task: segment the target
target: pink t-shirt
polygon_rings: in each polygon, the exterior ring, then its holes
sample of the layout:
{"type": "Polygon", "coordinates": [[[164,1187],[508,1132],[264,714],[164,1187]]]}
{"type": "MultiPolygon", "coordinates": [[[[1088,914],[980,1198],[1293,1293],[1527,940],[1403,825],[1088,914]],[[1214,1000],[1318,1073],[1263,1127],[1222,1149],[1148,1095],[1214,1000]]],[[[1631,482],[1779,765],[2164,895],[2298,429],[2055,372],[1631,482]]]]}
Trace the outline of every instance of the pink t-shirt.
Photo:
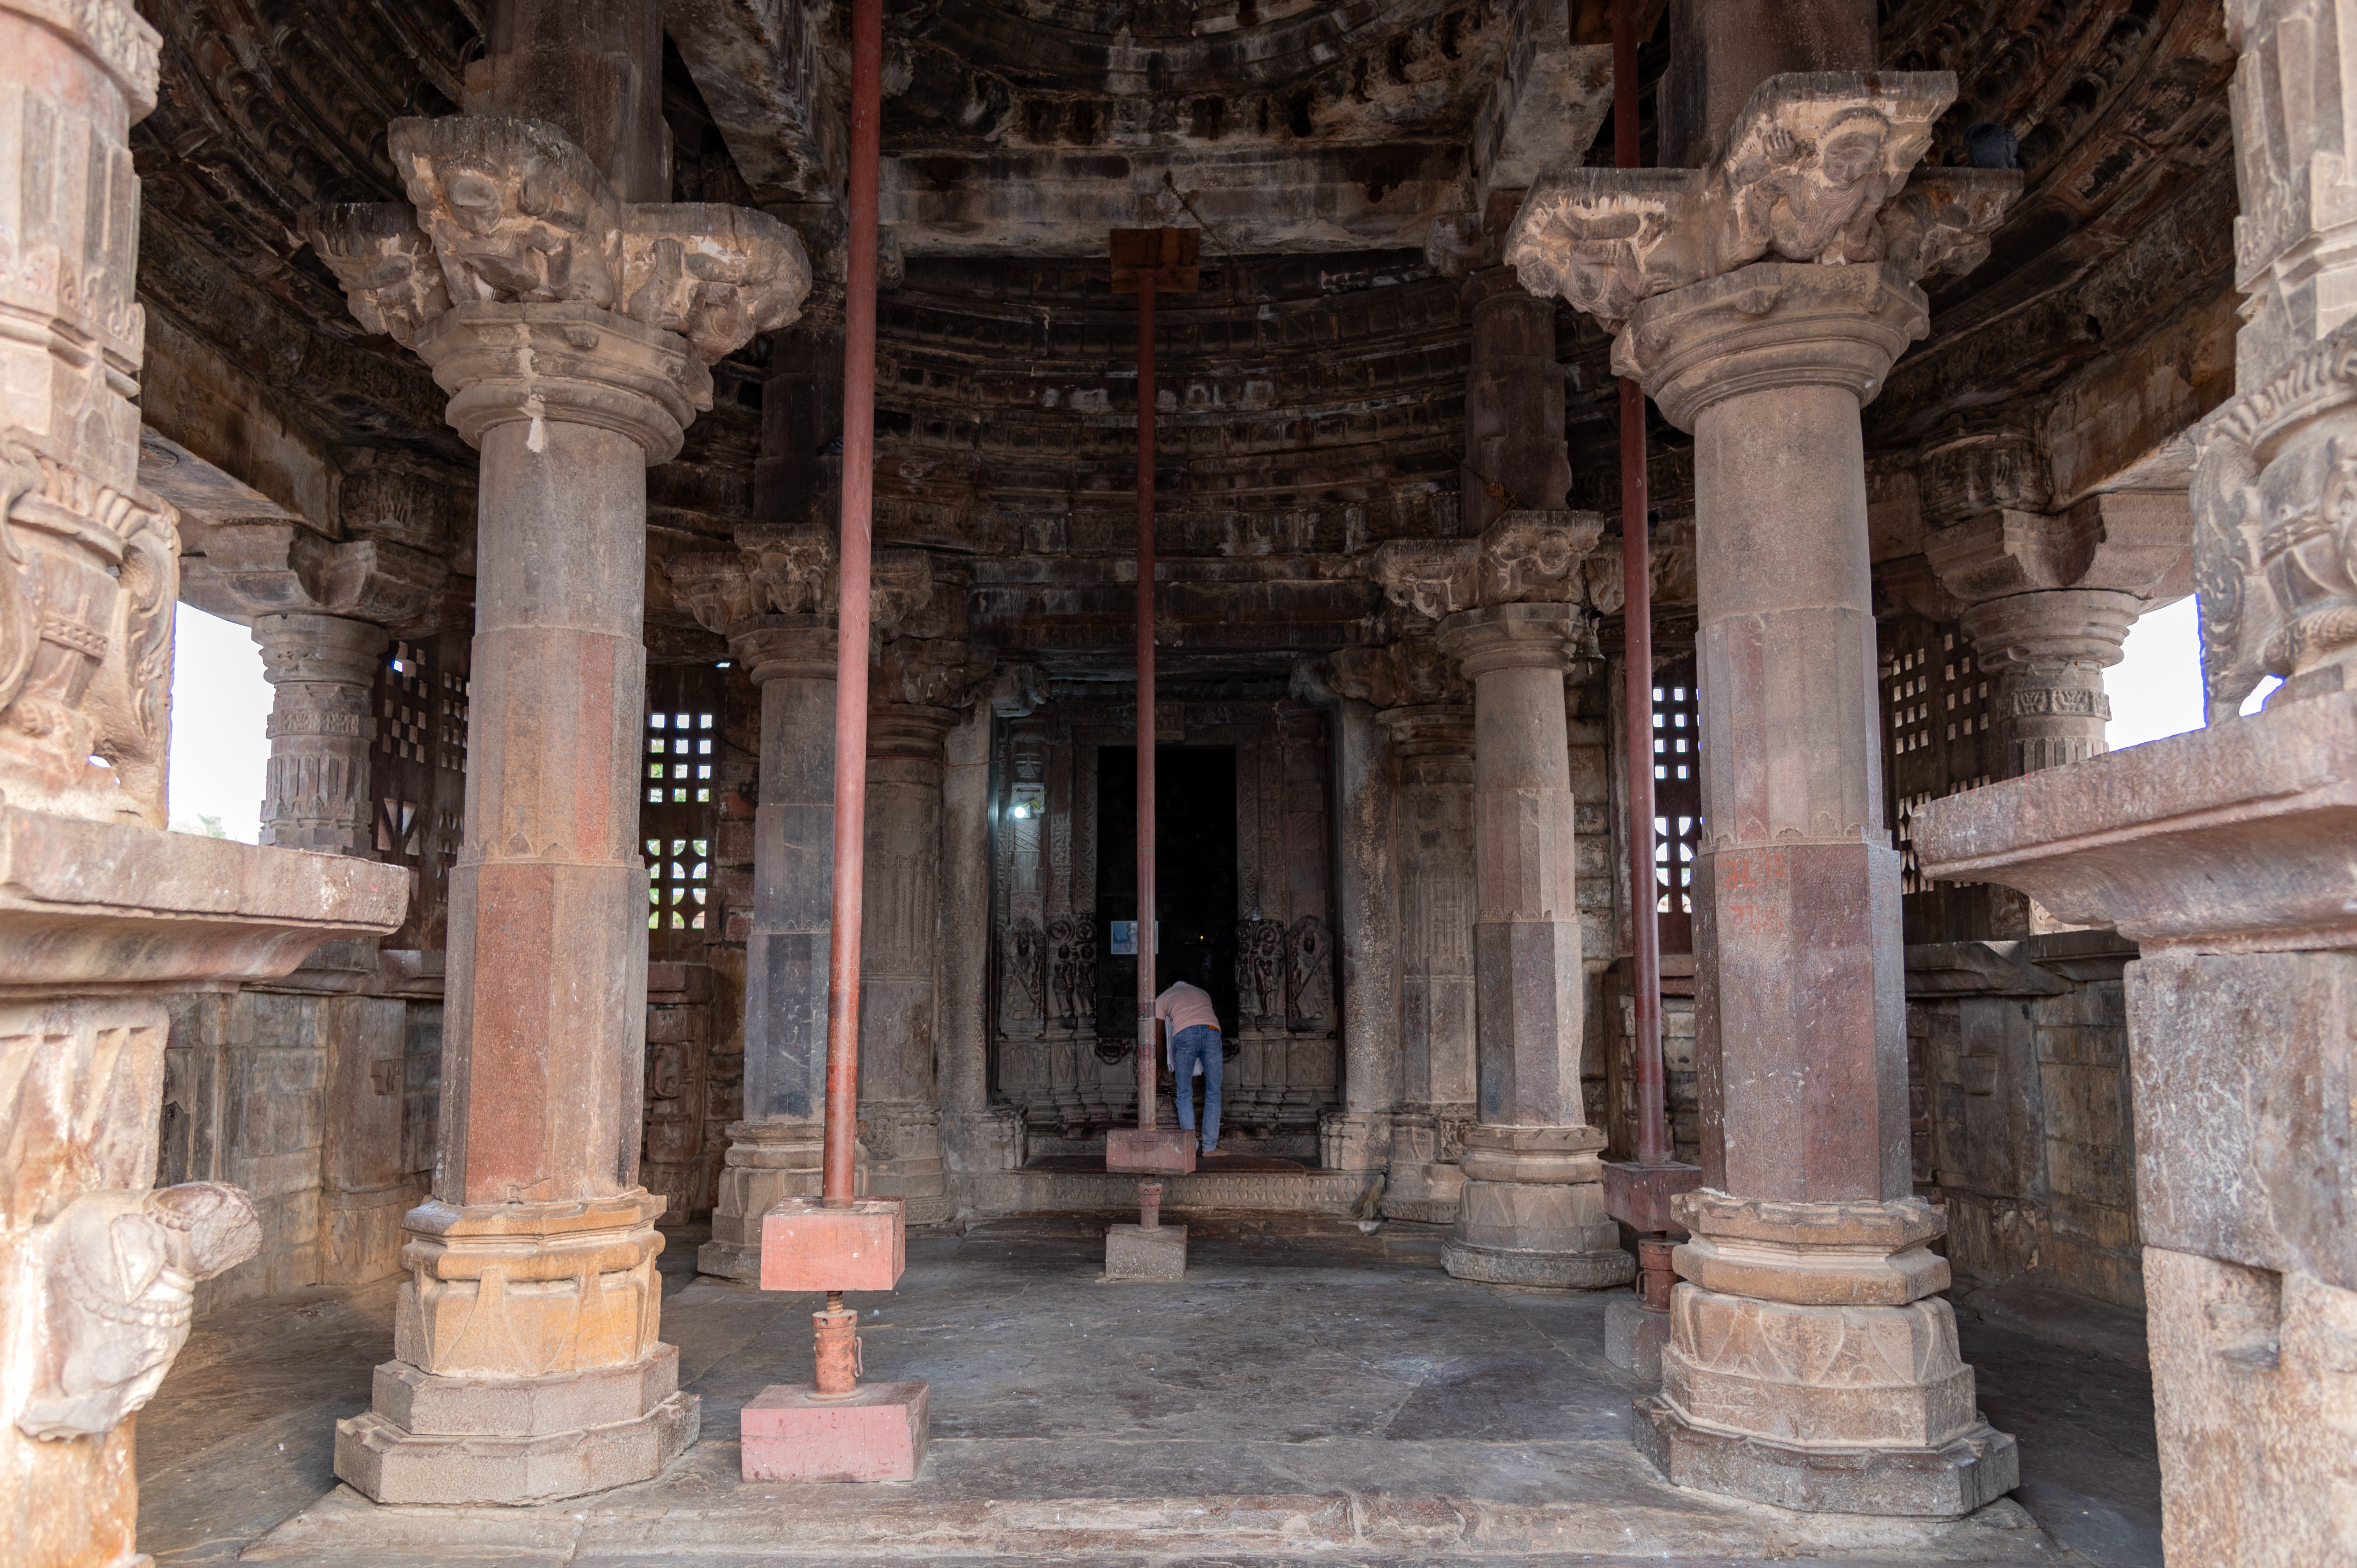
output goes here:
{"type": "Polygon", "coordinates": [[[1156,1018],[1166,1023],[1171,1039],[1189,1027],[1204,1026],[1218,1032],[1219,1023],[1211,999],[1205,991],[1181,980],[1174,983],[1156,999],[1153,1011],[1156,1018]]]}

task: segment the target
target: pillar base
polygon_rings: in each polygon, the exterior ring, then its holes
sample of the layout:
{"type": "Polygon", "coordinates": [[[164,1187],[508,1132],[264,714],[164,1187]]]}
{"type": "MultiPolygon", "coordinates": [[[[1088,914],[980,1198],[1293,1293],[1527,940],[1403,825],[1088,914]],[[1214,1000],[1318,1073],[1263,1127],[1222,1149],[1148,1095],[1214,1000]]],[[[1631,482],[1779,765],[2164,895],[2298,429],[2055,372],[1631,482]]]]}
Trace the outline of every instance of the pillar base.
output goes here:
{"type": "Polygon", "coordinates": [[[1428,1162],[1394,1166],[1379,1212],[1387,1219],[1431,1223],[1453,1224],[1458,1218],[1465,1178],[1461,1168],[1452,1163],[1428,1162]]]}
{"type": "Polygon", "coordinates": [[[1628,1284],[1635,1276],[1635,1260],[1620,1246],[1619,1227],[1606,1212],[1598,1152],[1607,1141],[1601,1132],[1587,1126],[1475,1126],[1466,1130],[1460,1161],[1465,1178],[1456,1218],[1456,1233],[1444,1251],[1444,1265],[1452,1276],[1491,1283],[1550,1288],[1598,1289],[1628,1284]]]}
{"type": "Polygon", "coordinates": [[[1319,1118],[1319,1167],[1345,1171],[1382,1171],[1388,1165],[1394,1143],[1391,1115],[1383,1112],[1328,1112],[1319,1118]]]}
{"type": "Polygon", "coordinates": [[[775,1385],[767,1388],[741,1410],[741,1472],[745,1481],[863,1482],[915,1480],[929,1437],[929,1384],[912,1381],[864,1384],[847,1398],[819,1400],[811,1385],[775,1385]]]}
{"type": "Polygon", "coordinates": [[[1639,1446],[1674,1483],[1792,1509],[1927,1518],[1957,1518],[2011,1490],[2018,1479],[2013,1440],[1992,1430],[1977,1412],[1973,1369],[1958,1357],[1953,1308],[1936,1294],[1950,1283],[1946,1261],[1928,1250],[1945,1229],[1942,1214],[1920,1199],[1802,1202],[1740,1198],[1706,1188],[1674,1199],[1674,1217],[1695,1234],[1672,1255],[1681,1282],[1670,1295],[1671,1341],[1661,1353],[1662,1391],[1639,1407],[1634,1434],[1639,1446]]]}
{"type": "Polygon", "coordinates": [[[1175,1283],[1184,1279],[1186,1267],[1187,1228],[1182,1225],[1161,1225],[1150,1230],[1137,1224],[1115,1223],[1107,1227],[1105,1273],[1106,1279],[1175,1283]]]}
{"type": "Polygon", "coordinates": [[[729,1140],[714,1210],[712,1238],[698,1250],[698,1273],[753,1283],[759,1283],[762,1215],[782,1197],[819,1196],[823,1181],[823,1127],[818,1123],[764,1120],[734,1122],[727,1129],[729,1140]]]}
{"type": "Polygon", "coordinates": [[[533,1503],[583,1495],[652,1478],[695,1442],[700,1427],[700,1399],[677,1391],[677,1350],[662,1344],[641,1364],[522,1380],[435,1376],[396,1360],[376,1368],[373,1408],[336,1426],[335,1470],[338,1477],[380,1504],[533,1503]]]}
{"type": "Polygon", "coordinates": [[[1981,1422],[1937,1447],[1863,1449],[1802,1445],[1697,1426],[1659,1393],[1634,1402],[1631,1435],[1636,1446],[1668,1480],[1679,1486],[1798,1510],[1942,1519],[1957,1519],[1998,1499],[2019,1483],[2015,1439],[1981,1422]]]}
{"type": "Polygon", "coordinates": [[[1611,1365],[1657,1381],[1662,1374],[1662,1354],[1671,1334],[1671,1313],[1665,1308],[1648,1307],[1639,1295],[1632,1294],[1617,1298],[1608,1305],[1605,1333],[1605,1357],[1611,1365]]]}

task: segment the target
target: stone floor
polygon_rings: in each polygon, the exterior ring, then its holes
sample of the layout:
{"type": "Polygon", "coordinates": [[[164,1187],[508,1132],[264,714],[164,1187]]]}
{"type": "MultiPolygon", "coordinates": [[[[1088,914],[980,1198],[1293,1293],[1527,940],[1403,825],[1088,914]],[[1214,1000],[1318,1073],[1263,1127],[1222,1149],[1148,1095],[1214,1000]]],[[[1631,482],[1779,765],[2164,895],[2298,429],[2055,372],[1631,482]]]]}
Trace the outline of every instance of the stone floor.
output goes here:
{"type": "Polygon", "coordinates": [[[386,1353],[393,1284],[246,1304],[205,1319],[140,1425],[141,1542],[165,1566],[247,1560],[356,1568],[483,1561],[731,1565],[784,1562],[1274,1565],[1304,1562],[1389,1568],[1451,1563],[1755,1563],[2158,1564],[2158,1486],[2148,1386],[2142,1369],[1968,1322],[1964,1334],[1991,1421],[2019,1436],[2025,1483],[2016,1497],[1952,1526],[1792,1514],[1677,1491],[1662,1483],[1625,1441],[1627,1405],[1641,1385],[1601,1359],[1603,1297],[1466,1284],[1441,1273],[1437,1228],[1259,1216],[1191,1217],[1191,1272],[1181,1285],[1103,1283],[1099,1222],[1042,1218],[913,1237],[900,1292],[862,1300],[868,1376],[931,1381],[934,1440],[922,1478],[907,1486],[744,1486],[738,1476],[737,1412],[767,1383],[808,1380],[811,1299],[693,1279],[695,1232],[671,1233],[664,1329],[682,1352],[682,1383],[703,1396],[703,1440],[664,1477],[597,1498],[532,1509],[377,1509],[332,1481],[331,1423],[364,1407],[370,1366],[386,1353]]]}

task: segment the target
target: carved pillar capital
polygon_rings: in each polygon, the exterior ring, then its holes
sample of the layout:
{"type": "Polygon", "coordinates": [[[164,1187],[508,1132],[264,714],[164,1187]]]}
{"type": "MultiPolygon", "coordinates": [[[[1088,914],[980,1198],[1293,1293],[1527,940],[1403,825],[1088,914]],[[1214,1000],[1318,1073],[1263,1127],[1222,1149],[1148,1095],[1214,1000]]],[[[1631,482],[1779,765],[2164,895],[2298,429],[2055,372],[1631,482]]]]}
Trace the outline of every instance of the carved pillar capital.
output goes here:
{"type": "Polygon", "coordinates": [[[1510,604],[1468,609],[1450,617],[1439,628],[1439,646],[1456,659],[1466,675],[1476,679],[1495,671],[1518,669],[1583,670],[1596,660],[1594,628],[1574,606],[1555,604],[1510,604]]]}
{"type": "Polygon", "coordinates": [[[1532,602],[1568,603],[1582,597],[1582,565],[1602,533],[1604,521],[1600,514],[1557,509],[1543,510],[1524,509],[1505,511],[1485,528],[1479,541],[1479,602],[1486,606],[1532,602]]]}
{"type": "Polygon", "coordinates": [[[921,703],[887,701],[871,704],[868,729],[868,753],[871,762],[903,761],[931,766],[937,779],[939,767],[944,758],[944,742],[961,716],[952,709],[921,703]]]}
{"type": "Polygon", "coordinates": [[[442,607],[442,593],[450,575],[447,564],[437,557],[387,540],[370,539],[333,542],[297,523],[281,520],[254,520],[219,523],[205,532],[202,571],[253,618],[294,614],[336,617],[400,632],[430,630],[442,607]]]}
{"type": "Polygon", "coordinates": [[[800,240],[766,214],[724,205],[627,203],[617,195],[587,155],[546,122],[477,115],[393,121],[387,140],[411,203],[317,208],[302,215],[299,229],[339,277],[361,324],[417,349],[451,399],[449,421],[472,446],[502,423],[554,420],[615,430],[632,438],[654,465],[676,456],[685,425],[711,402],[709,365],[753,337],[793,321],[812,279],[800,240]]]}
{"type": "Polygon", "coordinates": [[[1639,381],[1674,426],[1691,432],[1700,413],[1713,403],[1749,393],[1806,385],[1833,385],[1853,393],[1862,406],[1874,398],[1897,357],[1928,331],[1928,302],[1922,292],[1889,263],[1832,266],[1762,261],[1638,304],[1614,345],[1613,371],[1639,381]]]}
{"type": "Polygon", "coordinates": [[[1559,295],[1622,338],[1641,302],[1731,273],[1762,260],[1822,265],[1889,263],[1907,281],[1964,274],[1986,257],[1989,237],[2022,183],[2018,171],[1917,167],[1936,119],[1957,92],[1953,73],[1828,72],[1774,76],[1762,82],[1736,118],[1724,149],[1704,169],[1569,169],[1552,175],[1534,188],[1508,234],[1505,255],[1528,287],[1559,295]]]}
{"type": "Polygon", "coordinates": [[[284,613],[254,617],[252,635],[261,650],[265,678],[274,687],[274,704],[266,725],[271,744],[261,816],[261,842],[268,845],[365,856],[373,848],[369,752],[376,731],[370,705],[374,680],[388,640],[386,629],[371,623],[326,615],[284,613]]]}
{"type": "Polygon", "coordinates": [[[730,636],[730,648],[758,686],[777,678],[834,682],[836,676],[837,636],[834,621],[809,616],[766,616],[739,624],[730,636]]]}

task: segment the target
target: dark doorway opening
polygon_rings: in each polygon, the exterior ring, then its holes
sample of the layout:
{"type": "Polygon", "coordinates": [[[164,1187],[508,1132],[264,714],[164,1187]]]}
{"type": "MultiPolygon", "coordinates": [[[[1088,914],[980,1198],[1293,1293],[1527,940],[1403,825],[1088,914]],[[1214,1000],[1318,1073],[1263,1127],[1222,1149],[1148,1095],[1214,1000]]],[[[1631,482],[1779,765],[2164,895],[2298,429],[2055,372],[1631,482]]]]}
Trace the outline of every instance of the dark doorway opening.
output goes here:
{"type": "MultiPolygon", "coordinates": [[[[1154,957],[1157,991],[1182,977],[1211,993],[1227,1037],[1234,1039],[1238,1024],[1235,974],[1237,858],[1236,751],[1232,747],[1157,747],[1156,757],[1156,881],[1161,950],[1154,957]]],[[[1103,921],[1137,919],[1135,749],[1106,746],[1099,754],[1097,908],[1103,921]]],[[[1137,957],[1110,954],[1110,940],[1098,966],[1097,1030],[1100,1041],[1135,1045],[1137,957]]],[[[1152,953],[1151,937],[1141,927],[1140,949],[1152,953]]]]}

